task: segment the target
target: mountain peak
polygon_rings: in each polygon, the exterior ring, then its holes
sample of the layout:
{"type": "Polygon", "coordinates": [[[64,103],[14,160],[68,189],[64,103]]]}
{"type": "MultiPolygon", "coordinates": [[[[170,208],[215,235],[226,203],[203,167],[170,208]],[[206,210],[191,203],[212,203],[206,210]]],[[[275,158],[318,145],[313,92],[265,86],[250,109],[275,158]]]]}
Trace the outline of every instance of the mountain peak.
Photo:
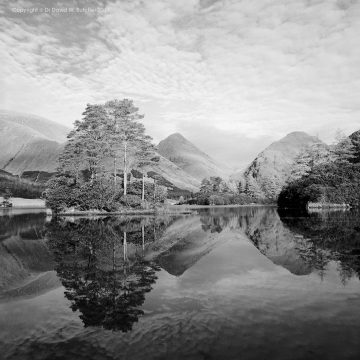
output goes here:
{"type": "Polygon", "coordinates": [[[296,131],[288,134],[279,140],[274,142],[261,152],[245,171],[244,176],[247,184],[251,184],[254,193],[257,197],[264,198],[275,199],[286,182],[291,172],[291,168],[297,156],[305,148],[314,144],[323,143],[318,138],[301,131],[296,131]]]}
{"type": "Polygon", "coordinates": [[[168,137],[161,141],[161,142],[168,141],[178,141],[184,143],[192,143],[184,137],[181,133],[177,132],[168,136],[168,137]]]}
{"type": "Polygon", "coordinates": [[[307,139],[318,139],[317,137],[313,136],[310,135],[305,132],[301,131],[295,131],[288,133],[286,136],[281,139],[280,140],[280,141],[286,139],[296,139],[300,140],[307,139]]]}
{"type": "Polygon", "coordinates": [[[186,172],[199,180],[213,176],[227,177],[226,171],[208,155],[199,149],[182,135],[179,133],[175,133],[170,135],[158,144],[158,152],[163,156],[174,163],[186,172]]]}

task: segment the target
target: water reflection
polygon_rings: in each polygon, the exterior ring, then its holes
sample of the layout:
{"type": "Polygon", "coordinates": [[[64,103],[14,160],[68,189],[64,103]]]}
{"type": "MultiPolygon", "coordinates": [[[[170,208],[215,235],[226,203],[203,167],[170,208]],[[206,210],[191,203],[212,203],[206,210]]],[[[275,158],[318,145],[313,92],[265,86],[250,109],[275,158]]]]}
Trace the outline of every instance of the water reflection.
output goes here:
{"type": "Polygon", "coordinates": [[[15,297],[41,293],[57,286],[56,275],[52,271],[54,267],[53,259],[45,238],[45,228],[46,214],[41,212],[25,213],[13,210],[7,211],[0,211],[0,298],[5,297],[15,297]]]}
{"type": "Polygon", "coordinates": [[[270,207],[255,208],[221,208],[201,210],[198,214],[173,218],[134,218],[70,219],[45,223],[44,215],[24,217],[1,218],[0,265],[0,354],[3,359],[89,359],[205,359],[240,359],[341,358],[355,359],[359,357],[360,303],[359,280],[359,216],[355,212],[310,214],[282,212],[270,207]]]}
{"type": "Polygon", "coordinates": [[[354,276],[360,277],[360,213],[357,211],[324,211],[320,212],[313,212],[308,214],[304,213],[300,214],[298,213],[280,212],[281,220],[286,227],[296,236],[296,248],[300,256],[308,265],[312,270],[316,270],[322,278],[325,275],[328,265],[332,261],[337,262],[339,275],[344,285],[354,276]]]}
{"type": "Polygon", "coordinates": [[[322,280],[325,276],[330,263],[336,262],[338,274],[344,286],[353,276],[360,277],[360,214],[356,211],[305,212],[283,211],[272,208],[248,208],[230,209],[213,209],[200,211],[200,219],[203,230],[212,233],[218,233],[237,230],[245,234],[259,251],[274,263],[280,265],[296,275],[308,275],[316,272],[322,280]]]}
{"type": "Polygon", "coordinates": [[[80,311],[80,316],[85,326],[101,326],[106,329],[119,330],[126,332],[132,329],[133,323],[138,321],[139,316],[144,314],[141,306],[145,300],[145,294],[150,291],[157,278],[156,272],[160,270],[155,261],[145,260],[145,248],[159,237],[171,220],[160,219],[137,219],[125,220],[113,218],[96,220],[80,219],[73,222],[66,221],[58,222],[51,222],[48,226],[48,231],[47,235],[57,263],[56,270],[65,289],[65,295],[71,302],[72,311],[80,311]]]}
{"type": "Polygon", "coordinates": [[[4,240],[13,236],[19,236],[20,238],[29,240],[42,239],[44,236],[44,224],[46,217],[46,213],[30,213],[16,214],[11,210],[5,211],[0,209],[0,241],[4,240]]]}
{"type": "MultiPolygon", "coordinates": [[[[17,296],[28,294],[40,288],[46,291],[58,285],[49,273],[53,268],[65,289],[65,296],[71,303],[71,309],[78,312],[85,327],[94,326],[126,332],[131,330],[140,317],[144,315],[143,305],[147,294],[152,291],[161,269],[173,276],[181,277],[196,264],[224,243],[224,239],[235,239],[238,235],[251,242],[257,250],[274,264],[282,267],[298,276],[316,274],[323,280],[330,268],[335,268],[342,283],[346,285],[351,278],[360,278],[360,218],[357,212],[300,213],[282,212],[274,208],[254,208],[217,208],[200,210],[197,215],[172,218],[156,218],[152,217],[130,218],[70,219],[59,221],[53,220],[45,226],[45,214],[28,214],[0,217],[0,264],[2,272],[0,279],[0,290],[12,287],[18,282],[37,274],[47,274],[21,291],[17,290],[17,296]]],[[[222,261],[226,262],[228,258],[224,255],[222,261]]],[[[214,267],[223,265],[216,263],[214,267]]]]}

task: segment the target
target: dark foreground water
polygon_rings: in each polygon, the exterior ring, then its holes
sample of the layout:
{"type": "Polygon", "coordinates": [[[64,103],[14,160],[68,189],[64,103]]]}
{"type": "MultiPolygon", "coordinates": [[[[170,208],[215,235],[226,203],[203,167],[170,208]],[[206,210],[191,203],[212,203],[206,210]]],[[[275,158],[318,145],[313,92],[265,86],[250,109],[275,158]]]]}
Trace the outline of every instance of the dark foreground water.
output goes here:
{"type": "Polygon", "coordinates": [[[327,212],[307,214],[282,213],[273,208],[201,209],[197,215],[162,218],[112,218],[92,220],[78,219],[56,222],[46,218],[44,214],[0,213],[0,359],[259,359],[360,359],[360,218],[357,212],[327,212]]]}

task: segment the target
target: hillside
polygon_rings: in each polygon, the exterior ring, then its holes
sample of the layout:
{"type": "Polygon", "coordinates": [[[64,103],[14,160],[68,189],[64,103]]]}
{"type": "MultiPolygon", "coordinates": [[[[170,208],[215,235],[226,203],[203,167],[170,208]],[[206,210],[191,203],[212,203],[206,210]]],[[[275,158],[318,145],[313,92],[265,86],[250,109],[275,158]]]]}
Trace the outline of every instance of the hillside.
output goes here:
{"type": "Polygon", "coordinates": [[[303,132],[292,132],[281,139],[273,143],[260,153],[244,172],[244,178],[248,188],[256,197],[263,198],[275,199],[278,195],[289,177],[291,172],[291,167],[297,155],[306,147],[321,142],[317,137],[311,136],[303,132]]]}
{"type": "Polygon", "coordinates": [[[354,208],[360,206],[360,168],[359,164],[360,160],[360,132],[354,132],[349,138],[345,137],[339,139],[337,143],[330,148],[331,152],[331,158],[325,152],[316,154],[316,157],[310,158],[310,164],[305,175],[295,178],[288,182],[279,195],[278,200],[278,206],[284,208],[306,208],[311,203],[316,203],[315,206],[324,207],[334,206],[336,204],[348,204],[354,208]]]}
{"type": "Polygon", "coordinates": [[[32,115],[0,110],[0,168],[14,174],[18,175],[27,170],[35,170],[51,172],[55,171],[57,164],[57,159],[59,152],[63,149],[63,144],[66,140],[66,136],[70,129],[47,119],[32,115]]]}
{"type": "MultiPolygon", "coordinates": [[[[52,173],[56,171],[58,157],[63,148],[70,129],[47,119],[32,115],[0,110],[0,170],[16,175],[21,175],[22,178],[38,182],[45,182],[52,173]]],[[[155,172],[167,180],[177,188],[187,190],[192,192],[197,191],[200,185],[200,181],[184,171],[174,163],[160,155],[160,161],[154,165],[148,167],[146,170],[155,172]]]]}
{"type": "Polygon", "coordinates": [[[158,152],[163,156],[175,164],[187,173],[200,181],[205,178],[209,178],[211,176],[219,176],[223,178],[227,178],[229,174],[229,170],[219,164],[209,156],[194,145],[180,134],[178,133],[174,133],[160,142],[158,146],[158,152]]]}
{"type": "Polygon", "coordinates": [[[194,192],[198,190],[200,186],[200,181],[190,175],[184,171],[174,163],[170,161],[164,157],[160,155],[160,159],[158,163],[147,167],[146,169],[149,176],[149,172],[153,171],[160,175],[168,181],[177,187],[177,188],[187,190],[191,192],[194,192]]]}

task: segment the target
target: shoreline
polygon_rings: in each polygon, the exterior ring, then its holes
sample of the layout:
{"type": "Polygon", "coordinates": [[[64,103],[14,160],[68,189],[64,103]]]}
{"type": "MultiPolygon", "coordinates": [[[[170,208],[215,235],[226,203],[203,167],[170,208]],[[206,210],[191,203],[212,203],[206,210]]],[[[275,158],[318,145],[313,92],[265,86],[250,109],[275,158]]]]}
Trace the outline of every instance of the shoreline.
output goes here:
{"type": "Polygon", "coordinates": [[[71,211],[63,212],[56,214],[59,216],[101,216],[124,215],[176,215],[193,214],[195,209],[218,208],[229,208],[252,207],[278,207],[274,204],[254,204],[250,205],[171,205],[171,207],[167,209],[153,210],[145,210],[143,209],[139,210],[133,209],[112,212],[94,211],[71,211]]]}
{"type": "Polygon", "coordinates": [[[187,209],[192,209],[211,208],[229,208],[248,207],[277,207],[277,204],[242,204],[222,205],[188,205],[184,204],[186,205],[172,205],[178,207],[183,207],[187,209]]]}
{"type": "Polygon", "coordinates": [[[186,204],[178,205],[169,205],[165,208],[155,209],[125,209],[117,211],[109,212],[93,210],[88,210],[84,211],[78,210],[70,210],[59,213],[55,215],[53,211],[45,206],[45,201],[41,199],[12,198],[13,207],[0,207],[0,213],[5,213],[11,211],[20,211],[33,210],[45,212],[49,215],[56,216],[62,216],[66,217],[71,216],[107,216],[130,215],[186,215],[194,213],[198,209],[207,209],[230,208],[255,207],[277,207],[276,204],[247,204],[239,205],[241,204],[221,205],[199,205],[195,204],[191,205],[186,204]]]}
{"type": "Polygon", "coordinates": [[[87,211],[65,212],[59,213],[56,215],[60,217],[83,216],[106,216],[129,215],[178,215],[191,214],[194,212],[189,210],[187,211],[168,211],[170,212],[164,211],[146,210],[137,211],[133,210],[125,210],[127,211],[107,212],[99,212],[87,211]]]}

